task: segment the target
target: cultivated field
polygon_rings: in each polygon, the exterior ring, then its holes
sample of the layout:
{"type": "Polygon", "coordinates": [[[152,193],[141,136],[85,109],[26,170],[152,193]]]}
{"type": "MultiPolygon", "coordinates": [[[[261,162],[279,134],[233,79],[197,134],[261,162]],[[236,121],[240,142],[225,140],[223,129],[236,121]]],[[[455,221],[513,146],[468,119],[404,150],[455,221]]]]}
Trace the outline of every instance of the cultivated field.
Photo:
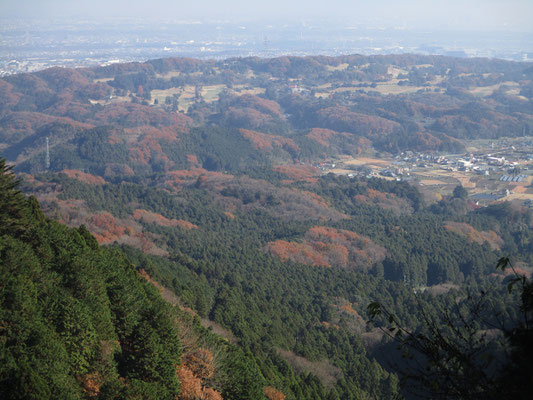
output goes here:
{"type": "MultiPolygon", "coordinates": [[[[192,85],[185,85],[184,87],[172,88],[164,90],[151,90],[152,103],[153,105],[157,98],[159,104],[164,104],[167,97],[178,96],[178,107],[179,111],[187,112],[189,107],[196,97],[196,87],[192,85]]],[[[201,86],[199,93],[200,97],[207,103],[217,101],[220,93],[227,85],[211,85],[209,86],[201,86]]]]}
{"type": "Polygon", "coordinates": [[[181,73],[180,71],[170,71],[165,74],[156,74],[156,77],[166,79],[170,79],[174,77],[178,77],[182,74],[181,73]]]}
{"type": "Polygon", "coordinates": [[[169,88],[171,89],[161,90],[153,90],[151,91],[152,103],[153,104],[156,99],[158,100],[159,104],[164,104],[166,97],[171,97],[175,94],[179,95],[180,93],[181,95],[182,89],[180,88],[169,88]]]}
{"type": "Polygon", "coordinates": [[[482,97],[486,97],[491,95],[502,87],[508,87],[507,94],[512,94],[518,95],[520,90],[512,89],[519,86],[518,82],[508,81],[510,82],[503,82],[499,84],[488,86],[476,87],[468,89],[470,93],[476,96],[482,97]]]}
{"type": "Polygon", "coordinates": [[[326,67],[328,71],[338,71],[345,70],[348,68],[349,64],[347,63],[343,63],[336,66],[333,66],[329,65],[326,67]]]}
{"type": "Polygon", "coordinates": [[[343,159],[342,162],[346,165],[362,166],[365,165],[373,165],[382,167],[391,165],[392,161],[384,159],[373,158],[365,157],[356,157],[358,158],[343,159]]]}
{"type": "MultiPolygon", "coordinates": [[[[524,201],[529,200],[533,201],[533,175],[529,174],[530,162],[521,161],[522,174],[527,176],[522,182],[512,182],[500,181],[500,177],[507,174],[508,167],[503,167],[488,175],[481,175],[473,171],[461,171],[445,168],[438,164],[426,163],[425,167],[417,166],[418,162],[410,162],[404,163],[392,158],[377,158],[370,155],[359,157],[351,157],[347,156],[341,157],[335,161],[336,168],[327,171],[341,175],[345,175],[357,173],[353,167],[365,167],[372,171],[372,175],[385,179],[391,180],[396,178],[392,176],[383,176],[380,171],[385,170],[399,173],[398,178],[405,179],[417,185],[427,201],[431,203],[440,200],[445,195],[450,195],[455,187],[459,184],[468,189],[469,195],[484,193],[504,194],[507,190],[511,193],[500,200],[515,200],[524,201]]],[[[472,143],[470,147],[473,152],[486,151],[492,151],[489,140],[482,143],[472,143]]]]}

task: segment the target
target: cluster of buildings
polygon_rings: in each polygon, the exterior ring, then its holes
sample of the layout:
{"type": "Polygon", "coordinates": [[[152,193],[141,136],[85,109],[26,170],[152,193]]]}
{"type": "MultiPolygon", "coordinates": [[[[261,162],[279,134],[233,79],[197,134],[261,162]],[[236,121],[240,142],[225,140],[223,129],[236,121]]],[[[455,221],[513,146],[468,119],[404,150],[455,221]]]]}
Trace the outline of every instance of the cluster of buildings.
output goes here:
{"type": "Polygon", "coordinates": [[[326,172],[330,170],[330,169],[334,169],[336,166],[336,164],[335,163],[324,161],[326,162],[321,162],[314,165],[316,168],[324,172],[326,172]]]}
{"type": "Polygon", "coordinates": [[[473,172],[480,175],[492,175],[498,173],[507,173],[509,170],[517,172],[507,174],[513,178],[506,181],[519,182],[528,176],[519,174],[521,168],[527,168],[533,159],[533,154],[507,154],[508,159],[505,155],[497,156],[490,154],[481,154],[475,155],[471,153],[464,155],[438,155],[426,153],[416,153],[408,151],[397,156],[395,164],[399,165],[403,164],[407,170],[409,165],[413,168],[425,168],[439,166],[439,168],[448,171],[473,172]],[[512,180],[516,178],[521,180],[512,180]]]}
{"type": "Polygon", "coordinates": [[[516,182],[518,183],[523,181],[523,180],[528,177],[525,175],[503,175],[500,177],[500,181],[505,182],[516,182]]]}
{"type": "MultiPolygon", "coordinates": [[[[513,194],[517,185],[522,187],[517,198],[526,206],[533,207],[533,194],[529,195],[532,185],[527,185],[527,181],[533,174],[533,141],[523,137],[523,142],[511,139],[515,143],[515,147],[506,142],[497,144],[497,149],[492,148],[474,153],[447,155],[409,151],[402,152],[383,166],[381,161],[371,164],[357,166],[348,177],[363,176],[369,177],[378,176],[408,181],[413,180],[415,176],[425,177],[426,181],[431,176],[438,181],[447,177],[473,177],[477,174],[478,178],[473,180],[479,190],[474,190],[470,199],[479,205],[484,206],[513,194]],[[484,193],[479,193],[480,188],[484,188],[484,193]]],[[[335,168],[335,164],[331,162],[324,162],[316,165],[320,170],[325,171],[335,168]]],[[[449,180],[443,180],[443,184],[449,180]]]]}

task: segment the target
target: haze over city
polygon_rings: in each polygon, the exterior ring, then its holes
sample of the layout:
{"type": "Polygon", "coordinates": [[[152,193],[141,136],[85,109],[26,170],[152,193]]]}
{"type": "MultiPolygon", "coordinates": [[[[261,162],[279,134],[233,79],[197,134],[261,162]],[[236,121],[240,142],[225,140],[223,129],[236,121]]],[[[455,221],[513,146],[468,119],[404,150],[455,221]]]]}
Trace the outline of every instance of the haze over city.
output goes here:
{"type": "Polygon", "coordinates": [[[35,0],[3,0],[0,4],[0,76],[17,72],[29,72],[53,66],[87,66],[123,61],[144,61],[154,58],[184,56],[204,59],[253,56],[272,57],[283,55],[399,54],[404,53],[498,58],[525,62],[533,58],[533,2],[526,0],[499,1],[495,0],[449,1],[445,2],[414,0],[401,1],[383,0],[373,2],[338,0],[327,2],[297,0],[289,2],[278,0],[266,2],[233,0],[222,2],[207,0],[192,2],[157,0],[152,2],[119,0],[109,1],[74,2],[62,0],[39,1],[35,0]]]}
{"type": "Polygon", "coordinates": [[[110,1],[98,0],[87,2],[75,2],[63,0],[24,0],[20,1],[4,0],[0,6],[5,17],[36,17],[40,18],[61,17],[88,17],[92,18],[113,17],[145,17],[161,19],[214,19],[291,21],[295,23],[307,18],[320,19],[339,18],[347,20],[373,22],[384,27],[482,30],[533,31],[531,20],[533,13],[533,2],[526,0],[476,0],[466,1],[452,0],[444,2],[438,1],[410,0],[403,1],[383,0],[373,2],[361,1],[337,0],[327,2],[297,0],[289,2],[278,0],[266,2],[236,0],[222,1],[206,0],[191,2],[164,0],[157,0],[149,2],[137,0],[133,1],[119,0],[110,1]]]}

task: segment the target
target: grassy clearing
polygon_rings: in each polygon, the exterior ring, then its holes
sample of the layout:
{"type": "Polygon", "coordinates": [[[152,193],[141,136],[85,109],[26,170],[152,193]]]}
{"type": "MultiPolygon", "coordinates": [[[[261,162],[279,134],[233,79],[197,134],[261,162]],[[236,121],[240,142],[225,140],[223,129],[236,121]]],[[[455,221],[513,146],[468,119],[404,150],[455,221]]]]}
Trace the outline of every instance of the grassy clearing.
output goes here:
{"type": "Polygon", "coordinates": [[[348,68],[349,64],[347,63],[343,63],[336,66],[327,65],[326,67],[328,71],[340,71],[345,70],[348,68]]]}
{"type": "MultiPolygon", "coordinates": [[[[364,91],[365,92],[370,92],[374,91],[384,95],[388,95],[390,94],[394,95],[414,93],[420,90],[426,90],[428,89],[432,91],[438,87],[433,85],[429,86],[400,86],[397,79],[392,80],[387,82],[383,82],[377,83],[377,87],[372,87],[368,86],[362,87],[353,86],[349,87],[342,87],[333,89],[329,91],[322,91],[314,94],[317,97],[326,97],[333,93],[364,91]]],[[[371,84],[371,82],[366,82],[367,86],[371,84]]]]}
{"type": "Polygon", "coordinates": [[[366,92],[372,91],[376,91],[384,95],[392,94],[395,95],[402,94],[415,93],[420,90],[424,90],[428,89],[433,91],[437,87],[433,86],[402,86],[398,85],[398,81],[392,80],[388,82],[378,83],[376,88],[366,87],[362,89],[366,92]]]}
{"type": "Polygon", "coordinates": [[[441,284],[427,287],[423,288],[428,292],[434,295],[439,295],[444,294],[450,291],[450,290],[454,290],[459,289],[459,286],[455,284],[449,283],[443,283],[441,284]]]}
{"type": "Polygon", "coordinates": [[[193,86],[187,85],[189,86],[185,86],[184,90],[183,90],[181,95],[178,100],[178,110],[180,111],[187,112],[190,105],[194,102],[195,96],[195,87],[193,86]]]}
{"type": "Polygon", "coordinates": [[[385,160],[381,159],[364,157],[357,157],[359,158],[355,158],[344,160],[343,159],[344,164],[349,165],[354,165],[358,166],[363,165],[375,165],[383,167],[384,166],[388,166],[392,164],[392,162],[390,161],[385,160]]]}
{"type": "Polygon", "coordinates": [[[528,98],[524,96],[520,95],[521,88],[513,88],[508,90],[507,89],[506,94],[509,95],[514,96],[522,100],[527,101],[528,101],[528,98]]]}
{"type": "Polygon", "coordinates": [[[417,64],[419,65],[415,65],[411,68],[415,69],[426,68],[430,68],[434,66],[431,64],[417,64]]]}
{"type": "Polygon", "coordinates": [[[424,171],[422,175],[431,176],[440,179],[452,178],[458,181],[463,187],[467,188],[472,189],[476,188],[476,182],[472,181],[472,177],[463,172],[449,171],[438,169],[436,170],[432,170],[424,171]]]}
{"type": "MultiPolygon", "coordinates": [[[[156,98],[160,104],[164,104],[166,97],[171,97],[175,95],[179,95],[178,104],[178,110],[186,112],[196,97],[196,87],[192,85],[187,85],[181,88],[172,88],[164,90],[151,90],[152,103],[153,105],[156,98]]],[[[227,86],[223,85],[213,85],[209,86],[205,86],[201,87],[200,94],[204,101],[211,102],[218,100],[220,92],[227,86]]]]}
{"type": "Polygon", "coordinates": [[[107,82],[112,81],[115,79],[113,78],[97,78],[99,79],[94,79],[93,82],[96,83],[103,83],[107,82]]]}
{"type": "Polygon", "coordinates": [[[219,97],[219,95],[225,87],[227,86],[222,84],[220,85],[204,86],[201,91],[201,95],[204,100],[205,101],[209,103],[210,102],[217,101],[219,97]]]}
{"type": "Polygon", "coordinates": [[[528,188],[524,185],[513,185],[511,189],[514,193],[521,194],[526,193],[528,188]]]}
{"type": "Polygon", "coordinates": [[[333,173],[337,175],[347,175],[351,173],[352,173],[353,175],[354,171],[346,169],[339,168],[335,168],[328,171],[329,172],[333,173]]]}
{"type": "MultiPolygon", "coordinates": [[[[496,91],[500,89],[500,87],[505,86],[509,87],[511,89],[506,91],[509,95],[512,89],[514,94],[516,90],[511,88],[516,88],[519,86],[518,82],[506,81],[508,82],[503,82],[499,84],[489,86],[477,87],[469,88],[469,92],[475,96],[480,97],[486,97],[492,95],[496,91]]],[[[516,93],[518,95],[519,91],[516,93]]]]}
{"type": "Polygon", "coordinates": [[[248,87],[250,86],[242,85],[234,85],[233,88],[233,92],[237,95],[249,94],[253,95],[257,95],[264,94],[266,90],[265,88],[259,88],[261,87],[253,88],[248,87]]]}
{"type": "Polygon", "coordinates": [[[90,104],[94,105],[97,104],[104,105],[108,103],[108,100],[95,100],[89,99],[90,104]]]}
{"type": "Polygon", "coordinates": [[[500,201],[505,201],[520,200],[522,201],[529,200],[533,201],[533,193],[513,193],[507,196],[506,196],[499,200],[500,201]]]}
{"type": "Polygon", "coordinates": [[[157,78],[170,79],[174,77],[178,77],[182,74],[181,73],[180,71],[170,71],[165,74],[156,74],[156,76],[157,78]]]}
{"type": "Polygon", "coordinates": [[[425,185],[444,185],[447,183],[440,180],[434,179],[423,179],[419,182],[425,185]]]}
{"type": "Polygon", "coordinates": [[[171,97],[175,94],[181,94],[182,90],[181,88],[169,88],[171,89],[161,90],[151,90],[152,105],[154,102],[156,98],[160,104],[164,104],[166,97],[171,97]]]}
{"type": "Polygon", "coordinates": [[[406,74],[409,72],[406,70],[402,69],[395,66],[389,66],[388,69],[388,74],[392,75],[393,78],[399,78],[397,77],[401,74],[406,74]]]}

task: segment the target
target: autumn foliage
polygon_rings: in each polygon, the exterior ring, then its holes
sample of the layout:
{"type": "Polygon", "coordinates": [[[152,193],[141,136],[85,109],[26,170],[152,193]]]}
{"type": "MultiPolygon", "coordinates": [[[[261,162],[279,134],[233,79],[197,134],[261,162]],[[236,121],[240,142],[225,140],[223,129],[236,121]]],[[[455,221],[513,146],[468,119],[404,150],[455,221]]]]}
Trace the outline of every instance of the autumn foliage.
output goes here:
{"type": "Polygon", "coordinates": [[[236,106],[244,107],[257,110],[262,113],[270,115],[276,117],[282,117],[281,109],[279,104],[274,101],[266,99],[250,94],[244,94],[233,99],[232,104],[236,106]]]}
{"type": "Polygon", "coordinates": [[[235,219],[235,215],[229,211],[225,211],[224,213],[228,218],[232,220],[235,219]]]}
{"type": "Polygon", "coordinates": [[[94,214],[89,218],[89,222],[93,234],[100,244],[105,244],[110,243],[118,239],[124,235],[132,235],[136,231],[130,226],[124,225],[122,221],[116,218],[108,212],[101,212],[103,213],[94,214]]]}
{"type": "Polygon", "coordinates": [[[172,58],[167,58],[151,60],[146,63],[150,65],[148,66],[153,66],[154,70],[160,73],[165,73],[171,71],[177,71],[189,73],[198,70],[205,62],[197,59],[183,57],[170,57],[172,58]]]}
{"type": "Polygon", "coordinates": [[[96,185],[101,184],[106,184],[105,180],[101,177],[97,176],[77,170],[62,170],[61,172],[68,176],[70,178],[79,180],[85,183],[96,185]]]}
{"type": "Polygon", "coordinates": [[[202,379],[206,379],[212,376],[214,371],[213,356],[211,352],[206,349],[201,348],[196,350],[185,353],[182,357],[182,361],[183,365],[187,366],[194,374],[196,376],[202,379]]]}
{"type": "Polygon", "coordinates": [[[328,203],[324,200],[324,198],[317,194],[316,193],[304,190],[299,190],[294,188],[293,191],[297,193],[301,194],[308,198],[315,203],[315,204],[325,208],[329,208],[329,207],[328,203]]]}
{"type": "Polygon", "coordinates": [[[132,168],[125,164],[108,163],[107,165],[106,163],[106,168],[104,174],[105,177],[113,177],[121,175],[126,176],[133,176],[134,172],[132,168]]]}
{"type": "Polygon", "coordinates": [[[264,388],[264,393],[266,397],[270,400],[284,400],[286,396],[280,391],[271,386],[268,386],[264,388]]]}
{"type": "Polygon", "coordinates": [[[306,136],[311,139],[315,141],[325,147],[330,147],[330,140],[334,137],[340,135],[346,135],[329,129],[319,128],[313,128],[306,136]]]}
{"type": "Polygon", "coordinates": [[[191,370],[185,366],[180,366],[177,371],[178,379],[181,385],[181,392],[179,398],[181,400],[193,400],[202,399],[202,390],[201,379],[195,376],[191,370]]]}
{"type": "Polygon", "coordinates": [[[418,145],[416,146],[412,146],[413,150],[417,150],[422,151],[428,149],[438,149],[442,145],[442,141],[433,135],[427,132],[420,132],[420,131],[416,133],[416,140],[413,141],[418,145]]]}
{"type": "Polygon", "coordinates": [[[140,220],[145,223],[150,224],[156,224],[161,226],[174,227],[178,226],[188,230],[193,229],[197,229],[198,226],[188,221],[183,220],[179,219],[169,219],[159,214],[142,209],[138,209],[134,212],[133,216],[136,220],[140,220]]]}
{"type": "Polygon", "coordinates": [[[490,245],[492,249],[499,250],[503,243],[503,239],[495,232],[491,230],[487,231],[479,231],[474,228],[470,225],[466,223],[457,222],[451,221],[446,221],[445,228],[450,231],[466,237],[469,241],[479,243],[477,244],[482,244],[486,242],[490,245]]]}
{"type": "Polygon", "coordinates": [[[224,181],[232,179],[232,175],[214,171],[209,171],[203,168],[195,167],[191,167],[190,169],[184,170],[178,170],[168,171],[165,176],[164,185],[170,188],[179,190],[182,185],[199,180],[205,182],[211,180],[219,181],[218,180],[224,181]]]}
{"type": "Polygon", "coordinates": [[[221,400],[223,399],[220,393],[214,389],[206,386],[206,382],[214,374],[214,365],[212,353],[206,349],[201,348],[184,353],[181,360],[183,364],[178,367],[177,373],[181,386],[181,393],[179,397],[180,400],[221,400]]]}
{"type": "Polygon", "coordinates": [[[14,93],[13,85],[0,79],[0,107],[5,107],[17,104],[21,96],[22,95],[18,93],[14,93]]]}
{"type": "MultiPolygon", "coordinates": [[[[55,198],[51,198],[43,202],[45,210],[48,208],[48,212],[58,217],[61,222],[73,226],[85,225],[97,240],[99,244],[122,243],[137,248],[146,253],[162,256],[169,255],[166,251],[159,247],[154,242],[155,236],[148,232],[143,232],[141,225],[132,218],[118,218],[107,212],[91,213],[82,200],[63,200],[55,198]]],[[[165,219],[162,223],[170,223],[166,226],[180,226],[186,229],[195,229],[195,225],[187,221],[177,220],[169,220],[165,219]]],[[[153,223],[159,222],[157,215],[145,214],[140,210],[136,215],[141,219],[146,218],[153,223]]]]}
{"type": "Polygon", "coordinates": [[[291,164],[286,164],[284,165],[279,165],[274,167],[273,169],[278,172],[282,173],[293,179],[313,182],[317,181],[315,177],[318,175],[318,170],[314,167],[309,165],[291,164]]]}
{"type": "Polygon", "coordinates": [[[276,240],[276,241],[268,243],[266,250],[280,257],[283,261],[289,260],[305,264],[317,266],[329,266],[329,264],[324,256],[313,248],[313,246],[307,243],[289,242],[282,240],[276,240]]]}
{"type": "Polygon", "coordinates": [[[386,249],[374,243],[368,238],[354,232],[327,227],[315,226],[307,231],[302,242],[290,242],[282,240],[277,240],[268,244],[266,248],[267,251],[278,256],[284,261],[289,260],[309,265],[329,267],[330,266],[338,266],[346,268],[359,269],[367,269],[376,263],[382,261],[385,257],[386,253],[386,249]]]}
{"type": "Polygon", "coordinates": [[[274,149],[274,147],[283,148],[295,152],[299,151],[299,146],[291,139],[276,135],[267,134],[251,130],[245,129],[240,129],[241,134],[248,140],[252,143],[253,147],[258,150],[266,150],[270,151],[274,149]]]}
{"type": "Polygon", "coordinates": [[[317,115],[320,122],[323,126],[332,129],[360,134],[370,138],[377,138],[382,135],[387,135],[391,133],[396,129],[400,127],[399,123],[377,116],[372,116],[355,112],[350,110],[344,106],[336,106],[322,109],[318,111],[317,115]]]}
{"type": "Polygon", "coordinates": [[[49,124],[55,123],[79,129],[89,129],[93,127],[93,125],[76,121],[68,117],[59,117],[38,112],[22,111],[18,111],[16,112],[12,112],[0,119],[0,127],[5,138],[19,139],[32,134],[42,127],[49,124]]]}
{"type": "Polygon", "coordinates": [[[83,390],[86,395],[91,398],[97,397],[99,395],[100,391],[101,384],[104,380],[98,372],[94,372],[85,375],[82,379],[83,386],[83,390]]]}
{"type": "Polygon", "coordinates": [[[199,161],[196,155],[192,154],[188,154],[187,156],[187,160],[192,166],[197,167],[200,165],[199,161]]]}
{"type": "Polygon", "coordinates": [[[130,121],[126,125],[135,125],[124,130],[130,145],[129,150],[131,160],[142,164],[148,164],[156,160],[164,162],[168,170],[173,164],[163,150],[162,143],[167,142],[175,142],[179,140],[180,136],[188,132],[191,122],[190,118],[180,114],[174,114],[170,118],[158,110],[159,114],[154,114],[153,110],[145,106],[140,106],[144,107],[137,113],[136,109],[129,110],[127,107],[117,107],[114,111],[123,113],[115,118],[125,118],[130,121]],[[137,121],[132,121],[131,118],[137,118],[137,121]]]}
{"type": "Polygon", "coordinates": [[[274,125],[284,118],[279,104],[271,100],[261,98],[251,94],[246,94],[239,96],[231,96],[226,99],[223,112],[223,118],[226,124],[233,126],[255,129],[274,125]]]}
{"type": "Polygon", "coordinates": [[[88,79],[75,69],[67,69],[59,67],[53,67],[35,73],[48,84],[47,85],[58,90],[69,88],[71,90],[80,88],[92,84],[88,79]]]}

